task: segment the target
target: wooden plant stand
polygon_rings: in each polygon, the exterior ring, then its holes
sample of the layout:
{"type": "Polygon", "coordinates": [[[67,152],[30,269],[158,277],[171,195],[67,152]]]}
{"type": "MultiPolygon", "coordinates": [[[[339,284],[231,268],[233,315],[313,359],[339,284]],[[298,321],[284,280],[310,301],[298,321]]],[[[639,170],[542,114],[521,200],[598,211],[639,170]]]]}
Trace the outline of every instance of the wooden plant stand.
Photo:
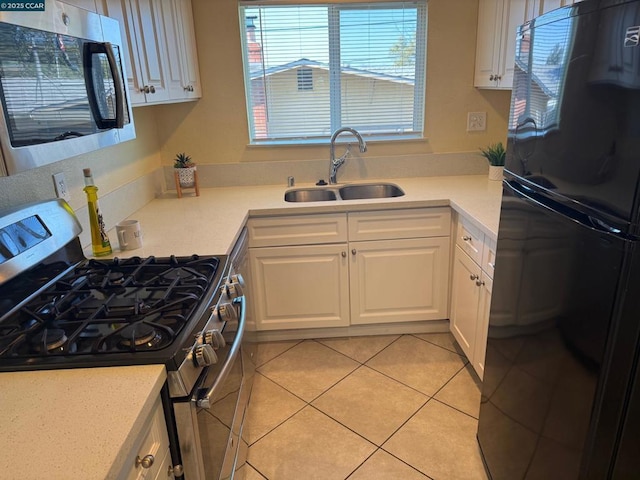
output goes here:
{"type": "Polygon", "coordinates": [[[174,176],[178,198],[182,197],[183,190],[192,189],[196,190],[194,195],[199,196],[198,174],[196,169],[194,172],[194,183],[193,187],[181,187],[179,180],[179,176],[178,172],[174,172],[174,176]]]}

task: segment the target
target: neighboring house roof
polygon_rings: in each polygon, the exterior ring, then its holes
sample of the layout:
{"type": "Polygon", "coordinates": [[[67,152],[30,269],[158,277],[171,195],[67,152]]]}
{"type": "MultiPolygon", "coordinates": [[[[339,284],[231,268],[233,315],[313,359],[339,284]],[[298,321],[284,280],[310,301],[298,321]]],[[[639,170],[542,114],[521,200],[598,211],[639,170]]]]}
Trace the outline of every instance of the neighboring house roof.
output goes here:
{"type": "MultiPolygon", "coordinates": [[[[318,68],[324,70],[329,70],[329,65],[325,63],[303,58],[298,60],[281,65],[268,68],[264,70],[253,70],[250,75],[252,79],[268,76],[294,69],[302,67],[318,68]]],[[[396,75],[392,75],[380,72],[375,72],[367,70],[350,67],[342,67],[342,73],[350,74],[370,78],[412,85],[415,83],[413,78],[396,75]]]]}

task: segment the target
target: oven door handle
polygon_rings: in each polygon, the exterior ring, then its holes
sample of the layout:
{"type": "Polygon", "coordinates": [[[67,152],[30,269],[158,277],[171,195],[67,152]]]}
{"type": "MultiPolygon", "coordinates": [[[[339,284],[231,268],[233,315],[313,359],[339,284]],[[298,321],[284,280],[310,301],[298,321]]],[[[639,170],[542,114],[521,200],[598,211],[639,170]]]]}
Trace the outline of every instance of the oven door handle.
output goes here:
{"type": "Polygon", "coordinates": [[[240,315],[238,329],[237,333],[226,360],[212,386],[207,390],[205,394],[197,399],[196,403],[198,407],[209,409],[213,405],[211,401],[215,392],[223,385],[227,378],[239,353],[245,328],[245,297],[243,296],[234,299],[234,303],[240,303],[240,315]]]}

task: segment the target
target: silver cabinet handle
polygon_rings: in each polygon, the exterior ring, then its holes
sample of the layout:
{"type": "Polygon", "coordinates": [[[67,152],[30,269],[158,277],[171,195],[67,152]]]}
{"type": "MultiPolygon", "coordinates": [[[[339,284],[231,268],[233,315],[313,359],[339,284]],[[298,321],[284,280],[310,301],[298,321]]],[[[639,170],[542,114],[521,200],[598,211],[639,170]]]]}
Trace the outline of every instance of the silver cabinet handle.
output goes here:
{"type": "Polygon", "coordinates": [[[150,87],[150,93],[153,94],[156,92],[155,88],[152,84],[150,87]]]}
{"type": "Polygon", "coordinates": [[[344,251],[343,252],[342,250],[341,255],[344,259],[347,255],[348,254],[344,251]]]}
{"type": "Polygon", "coordinates": [[[468,236],[464,235],[466,236],[462,236],[462,240],[466,242],[470,241],[471,239],[472,241],[472,237],[470,236],[468,236]]]}
{"type": "Polygon", "coordinates": [[[147,94],[151,92],[150,91],[149,86],[145,86],[147,85],[144,86],[140,88],[140,92],[143,93],[147,94]]]}
{"type": "Polygon", "coordinates": [[[484,286],[485,284],[485,282],[480,280],[476,280],[476,286],[484,286]]]}
{"type": "Polygon", "coordinates": [[[493,269],[494,267],[495,269],[495,264],[491,262],[490,263],[489,261],[488,266],[493,269]]]}
{"type": "Polygon", "coordinates": [[[475,274],[471,274],[470,276],[470,280],[475,280],[479,279],[479,276],[475,274]]]}
{"type": "Polygon", "coordinates": [[[150,468],[153,464],[155,459],[153,455],[149,454],[141,458],[138,455],[135,462],[136,468],[141,466],[146,469],[150,468]]]}
{"type": "Polygon", "coordinates": [[[355,248],[351,250],[352,255],[356,255],[357,252],[355,248]]]}

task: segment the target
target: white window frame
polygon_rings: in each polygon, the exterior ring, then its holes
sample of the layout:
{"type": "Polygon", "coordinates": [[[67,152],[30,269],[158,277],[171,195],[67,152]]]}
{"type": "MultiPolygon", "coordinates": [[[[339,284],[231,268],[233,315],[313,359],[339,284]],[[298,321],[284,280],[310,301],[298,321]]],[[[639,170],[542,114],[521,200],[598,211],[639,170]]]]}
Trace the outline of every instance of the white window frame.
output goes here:
{"type": "Polygon", "coordinates": [[[424,138],[424,125],[426,101],[427,11],[427,0],[391,0],[341,3],[337,1],[310,3],[304,1],[286,0],[245,0],[239,2],[239,16],[245,85],[245,95],[249,127],[250,145],[259,145],[327,144],[331,135],[303,136],[292,138],[274,138],[260,139],[254,138],[255,128],[251,102],[251,79],[248,71],[248,50],[243,7],[250,7],[276,5],[326,6],[329,10],[329,43],[330,59],[329,63],[330,79],[330,96],[331,128],[332,132],[343,126],[341,122],[340,58],[339,54],[340,37],[339,18],[340,10],[368,8],[388,8],[398,3],[413,4],[417,10],[414,94],[413,117],[413,132],[370,134],[363,132],[362,135],[369,141],[374,140],[395,141],[424,138]]]}

